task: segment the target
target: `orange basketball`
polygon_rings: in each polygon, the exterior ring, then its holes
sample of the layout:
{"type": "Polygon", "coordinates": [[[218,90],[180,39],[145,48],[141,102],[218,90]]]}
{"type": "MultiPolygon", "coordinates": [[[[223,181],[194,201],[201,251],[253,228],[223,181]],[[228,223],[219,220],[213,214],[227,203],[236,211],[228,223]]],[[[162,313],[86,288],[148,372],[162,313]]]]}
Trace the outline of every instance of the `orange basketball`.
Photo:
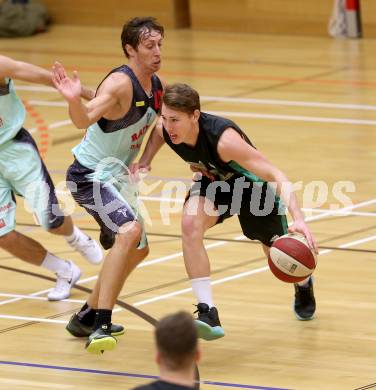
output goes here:
{"type": "Polygon", "coordinates": [[[272,245],[269,253],[268,262],[271,272],[279,279],[288,283],[296,283],[302,281],[312,274],[316,267],[317,261],[317,257],[311,250],[306,239],[303,235],[296,233],[289,233],[275,240],[272,245]]]}

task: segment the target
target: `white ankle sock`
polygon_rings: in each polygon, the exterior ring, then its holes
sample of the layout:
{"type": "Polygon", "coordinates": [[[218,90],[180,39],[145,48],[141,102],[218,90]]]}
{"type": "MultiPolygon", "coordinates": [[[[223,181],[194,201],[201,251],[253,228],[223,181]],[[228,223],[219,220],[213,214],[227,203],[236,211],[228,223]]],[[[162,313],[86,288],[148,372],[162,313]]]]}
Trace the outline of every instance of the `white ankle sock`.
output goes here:
{"type": "Polygon", "coordinates": [[[69,275],[71,271],[71,267],[69,262],[58,257],[48,252],[47,252],[46,256],[43,261],[41,265],[43,267],[55,273],[69,275]]]}
{"type": "Polygon", "coordinates": [[[78,227],[74,226],[73,227],[73,231],[71,235],[67,236],[65,236],[66,241],[70,244],[74,242],[82,237],[86,237],[86,236],[78,227]]]}
{"type": "Polygon", "coordinates": [[[210,281],[210,277],[201,277],[203,278],[198,278],[192,279],[190,280],[192,287],[194,293],[197,299],[198,303],[204,303],[208,304],[209,308],[213,307],[212,292],[210,281]]]}

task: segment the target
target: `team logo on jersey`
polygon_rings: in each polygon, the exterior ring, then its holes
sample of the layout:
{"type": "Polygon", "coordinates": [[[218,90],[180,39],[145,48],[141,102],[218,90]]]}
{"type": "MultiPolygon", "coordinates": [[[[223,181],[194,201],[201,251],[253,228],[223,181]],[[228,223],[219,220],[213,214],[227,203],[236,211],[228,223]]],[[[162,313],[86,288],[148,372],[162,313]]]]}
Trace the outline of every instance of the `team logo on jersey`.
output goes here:
{"type": "Polygon", "coordinates": [[[148,125],[145,125],[141,130],[140,128],[139,132],[135,133],[132,134],[131,137],[132,142],[135,142],[141,137],[145,134],[148,128],[148,125]]]}
{"type": "Polygon", "coordinates": [[[10,210],[12,206],[12,204],[13,203],[9,202],[5,205],[0,206],[0,213],[5,212],[8,210],[10,210]]]}

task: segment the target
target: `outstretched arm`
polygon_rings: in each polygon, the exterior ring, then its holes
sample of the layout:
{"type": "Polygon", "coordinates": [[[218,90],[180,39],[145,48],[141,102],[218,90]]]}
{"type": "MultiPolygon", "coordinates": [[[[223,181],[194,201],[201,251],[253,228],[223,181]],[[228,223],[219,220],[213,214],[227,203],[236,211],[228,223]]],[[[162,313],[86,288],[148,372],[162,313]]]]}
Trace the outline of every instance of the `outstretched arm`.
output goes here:
{"type": "MultiPolygon", "coordinates": [[[[54,84],[52,80],[52,72],[35,65],[21,61],[17,61],[9,57],[4,56],[0,56],[0,80],[6,78],[10,78],[24,81],[33,83],[42,84],[54,87],[54,84]]],[[[80,93],[83,98],[87,100],[91,100],[94,96],[94,91],[88,87],[82,86],[80,93]]]]}
{"type": "Polygon", "coordinates": [[[82,102],[80,97],[82,88],[78,73],[74,70],[72,78],[68,77],[64,68],[60,63],[56,62],[53,67],[53,83],[56,88],[68,103],[70,117],[77,128],[86,128],[97,121],[112,109],[117,106],[121,106],[126,105],[130,102],[131,96],[126,96],[129,87],[123,79],[116,80],[121,76],[114,74],[105,80],[102,85],[98,95],[89,102],[85,104],[82,102]],[[121,104],[119,100],[119,91],[122,90],[123,98],[121,104]]]}
{"type": "Polygon", "coordinates": [[[52,78],[52,74],[47,70],[35,65],[21,61],[17,61],[5,56],[0,56],[0,79],[4,79],[6,77],[20,80],[28,82],[35,83],[44,84],[49,86],[53,86],[52,78]]]}
{"type": "Polygon", "coordinates": [[[304,220],[304,216],[300,208],[295,194],[292,189],[292,185],[289,181],[285,174],[268,161],[264,155],[250,145],[233,129],[229,127],[222,135],[218,144],[218,154],[224,162],[235,161],[244,168],[255,174],[263,180],[269,182],[276,183],[276,189],[277,193],[288,207],[288,209],[294,221],[293,225],[289,226],[289,231],[302,233],[306,238],[311,248],[317,253],[318,251],[315,240],[304,220]]]}

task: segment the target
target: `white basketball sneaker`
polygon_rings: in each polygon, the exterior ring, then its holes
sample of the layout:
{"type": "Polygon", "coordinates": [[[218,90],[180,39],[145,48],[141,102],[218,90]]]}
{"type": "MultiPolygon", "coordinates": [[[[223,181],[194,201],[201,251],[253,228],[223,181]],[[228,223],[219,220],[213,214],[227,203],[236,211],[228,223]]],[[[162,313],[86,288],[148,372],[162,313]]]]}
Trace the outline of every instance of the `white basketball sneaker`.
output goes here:
{"type": "Polygon", "coordinates": [[[103,254],[101,249],[98,243],[93,239],[83,234],[79,238],[72,242],[67,243],[78,252],[88,261],[92,264],[96,265],[100,264],[103,258],[103,254]]]}
{"type": "Polygon", "coordinates": [[[49,301],[57,301],[65,299],[70,296],[70,290],[79,279],[81,275],[81,272],[78,266],[75,265],[72,261],[68,260],[70,267],[70,272],[67,274],[56,274],[57,278],[55,288],[50,291],[47,296],[49,301]]]}

